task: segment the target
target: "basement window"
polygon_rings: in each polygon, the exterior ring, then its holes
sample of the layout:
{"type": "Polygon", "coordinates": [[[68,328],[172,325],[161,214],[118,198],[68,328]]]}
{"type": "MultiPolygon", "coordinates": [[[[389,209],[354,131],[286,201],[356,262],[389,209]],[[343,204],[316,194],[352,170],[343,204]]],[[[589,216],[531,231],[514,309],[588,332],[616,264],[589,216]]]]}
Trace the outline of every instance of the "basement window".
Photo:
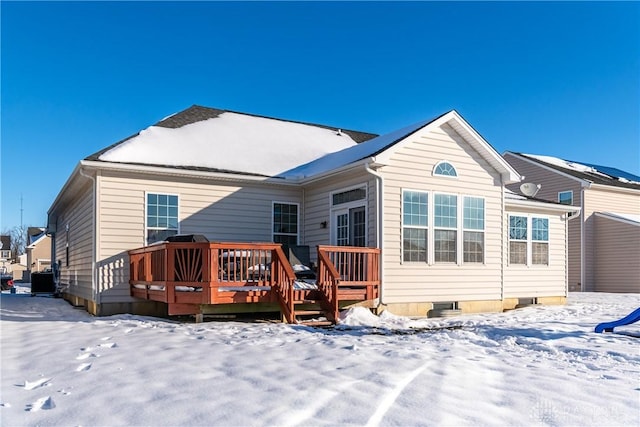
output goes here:
{"type": "Polygon", "coordinates": [[[433,303],[433,309],[434,311],[445,310],[457,310],[458,308],[458,304],[455,300],[450,302],[441,302],[433,303]]]}

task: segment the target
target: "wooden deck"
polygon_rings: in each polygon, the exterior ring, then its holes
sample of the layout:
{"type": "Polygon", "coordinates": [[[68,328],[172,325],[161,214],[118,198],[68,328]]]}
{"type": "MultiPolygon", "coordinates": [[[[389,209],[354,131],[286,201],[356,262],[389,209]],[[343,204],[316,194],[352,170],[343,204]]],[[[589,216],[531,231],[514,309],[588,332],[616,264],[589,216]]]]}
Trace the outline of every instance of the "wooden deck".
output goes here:
{"type": "Polygon", "coordinates": [[[223,304],[278,304],[284,320],[290,323],[299,323],[306,317],[323,316],[331,323],[337,323],[340,308],[353,303],[373,302],[379,295],[380,280],[379,273],[380,250],[372,248],[333,246],[317,246],[318,262],[315,285],[298,279],[280,244],[270,243],[196,242],[191,243],[173,242],[164,242],[129,251],[131,296],[166,303],[169,315],[191,314],[198,315],[206,311],[207,306],[223,304]]]}

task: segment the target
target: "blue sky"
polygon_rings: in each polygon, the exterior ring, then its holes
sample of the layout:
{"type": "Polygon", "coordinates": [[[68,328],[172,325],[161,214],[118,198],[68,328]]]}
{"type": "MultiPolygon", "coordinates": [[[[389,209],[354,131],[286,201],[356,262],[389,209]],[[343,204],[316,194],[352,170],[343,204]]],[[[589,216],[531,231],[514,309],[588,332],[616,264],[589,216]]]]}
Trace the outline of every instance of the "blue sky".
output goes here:
{"type": "Polygon", "coordinates": [[[388,132],[455,109],[498,150],[541,154],[606,165],[640,175],[640,2],[599,3],[595,2],[410,2],[404,3],[364,2],[268,2],[65,2],[1,2],[1,231],[21,224],[46,226],[46,212],[79,160],[193,104],[378,133],[388,132]]]}

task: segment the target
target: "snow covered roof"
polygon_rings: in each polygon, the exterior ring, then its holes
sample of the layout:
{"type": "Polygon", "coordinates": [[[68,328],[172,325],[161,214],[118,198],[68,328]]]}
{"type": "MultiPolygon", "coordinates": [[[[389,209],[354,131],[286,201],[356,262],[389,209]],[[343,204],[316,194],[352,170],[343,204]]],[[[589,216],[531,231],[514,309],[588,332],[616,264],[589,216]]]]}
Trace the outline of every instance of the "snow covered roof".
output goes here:
{"type": "Polygon", "coordinates": [[[511,154],[525,158],[576,178],[597,184],[634,189],[640,189],[640,177],[636,175],[612,167],[597,165],[581,162],[577,162],[550,156],[539,155],[520,153],[511,153],[511,154]]]}
{"type": "Polygon", "coordinates": [[[360,142],[373,138],[375,134],[339,129],[321,125],[289,121],[197,106],[188,109],[168,117],[132,136],[84,159],[107,162],[149,165],[260,175],[268,177],[276,175],[331,153],[355,146],[360,142]]]}
{"type": "Polygon", "coordinates": [[[193,106],[188,109],[170,116],[132,136],[87,157],[85,161],[105,162],[136,167],[140,165],[258,177],[271,177],[294,180],[305,179],[333,171],[361,160],[375,156],[378,163],[384,164],[385,158],[393,152],[389,149],[408,141],[408,136],[426,127],[449,124],[498,171],[503,174],[507,182],[519,181],[519,175],[458,113],[452,110],[436,118],[420,122],[381,136],[369,133],[340,129],[323,125],[297,122],[198,106],[193,106]]]}

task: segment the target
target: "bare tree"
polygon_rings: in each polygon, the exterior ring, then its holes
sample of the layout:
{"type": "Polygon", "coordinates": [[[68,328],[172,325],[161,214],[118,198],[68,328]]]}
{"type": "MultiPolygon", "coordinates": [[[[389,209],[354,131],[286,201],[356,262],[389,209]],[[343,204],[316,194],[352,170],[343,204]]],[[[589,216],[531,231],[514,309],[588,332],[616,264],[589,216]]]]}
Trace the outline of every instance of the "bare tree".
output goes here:
{"type": "Polygon", "coordinates": [[[11,237],[11,258],[17,263],[19,256],[25,253],[26,247],[27,232],[28,228],[27,226],[14,226],[8,233],[11,237]]]}

